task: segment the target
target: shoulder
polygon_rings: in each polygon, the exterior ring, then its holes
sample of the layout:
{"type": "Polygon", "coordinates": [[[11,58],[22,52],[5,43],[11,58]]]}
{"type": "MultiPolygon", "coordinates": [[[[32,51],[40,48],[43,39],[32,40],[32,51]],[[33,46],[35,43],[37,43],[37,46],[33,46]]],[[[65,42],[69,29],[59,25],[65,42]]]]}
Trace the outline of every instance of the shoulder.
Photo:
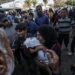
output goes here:
{"type": "Polygon", "coordinates": [[[48,18],[48,16],[44,15],[43,16],[44,18],[48,18]]]}
{"type": "Polygon", "coordinates": [[[9,18],[12,16],[10,15],[6,16],[9,18]]]}
{"type": "Polygon", "coordinates": [[[29,23],[32,25],[36,25],[36,23],[32,21],[29,23]]]}
{"type": "Polygon", "coordinates": [[[43,14],[42,17],[43,18],[48,18],[48,16],[43,14]]]}
{"type": "Polygon", "coordinates": [[[4,29],[2,28],[0,28],[0,35],[2,36],[6,35],[6,33],[4,29]]]}
{"type": "Polygon", "coordinates": [[[39,19],[38,15],[35,19],[35,21],[39,19]]]}

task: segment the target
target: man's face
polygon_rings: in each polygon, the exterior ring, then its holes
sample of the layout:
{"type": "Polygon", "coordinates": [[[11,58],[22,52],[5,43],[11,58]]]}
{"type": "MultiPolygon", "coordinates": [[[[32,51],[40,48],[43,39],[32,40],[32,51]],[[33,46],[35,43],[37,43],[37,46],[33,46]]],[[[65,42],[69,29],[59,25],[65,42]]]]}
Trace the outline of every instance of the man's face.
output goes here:
{"type": "Polygon", "coordinates": [[[29,21],[29,20],[28,16],[25,16],[24,19],[25,19],[25,23],[28,23],[29,21]]]}
{"type": "Polygon", "coordinates": [[[26,12],[21,14],[22,17],[27,16],[28,16],[28,13],[26,12]]]}
{"type": "Polygon", "coordinates": [[[26,23],[26,25],[29,21],[29,20],[28,16],[24,16],[22,19],[21,23],[26,23]]]}
{"type": "Polygon", "coordinates": [[[42,7],[41,6],[37,6],[36,9],[38,16],[42,16],[42,7]]]}
{"type": "Polygon", "coordinates": [[[61,16],[64,17],[66,17],[67,13],[65,10],[62,10],[61,12],[61,16]]]}

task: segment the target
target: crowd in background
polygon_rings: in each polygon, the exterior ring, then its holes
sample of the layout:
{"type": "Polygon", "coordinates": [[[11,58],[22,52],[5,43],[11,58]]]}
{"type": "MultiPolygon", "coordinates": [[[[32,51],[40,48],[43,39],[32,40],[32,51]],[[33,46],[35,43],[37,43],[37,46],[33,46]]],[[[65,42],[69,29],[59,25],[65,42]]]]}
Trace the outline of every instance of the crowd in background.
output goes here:
{"type": "MultiPolygon", "coordinates": [[[[48,10],[43,11],[42,6],[40,5],[38,5],[35,11],[27,10],[29,11],[14,12],[10,12],[6,13],[2,11],[0,11],[0,75],[61,75],[61,53],[63,41],[64,41],[65,46],[65,50],[69,51],[68,52],[68,55],[75,55],[75,50],[74,52],[75,44],[75,7],[69,10],[66,8],[65,8],[54,10],[51,8],[48,10]],[[68,49],[68,45],[70,41],[70,38],[72,38],[71,46],[70,52],[68,49]]],[[[74,75],[75,69],[75,65],[72,66],[73,75],[74,75]]]]}

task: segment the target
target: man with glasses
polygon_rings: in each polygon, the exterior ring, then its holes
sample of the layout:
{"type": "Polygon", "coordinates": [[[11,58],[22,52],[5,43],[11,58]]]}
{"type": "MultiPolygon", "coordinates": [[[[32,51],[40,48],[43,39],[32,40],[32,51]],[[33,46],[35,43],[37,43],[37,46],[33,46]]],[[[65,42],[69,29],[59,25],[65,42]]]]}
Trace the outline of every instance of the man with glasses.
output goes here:
{"type": "Polygon", "coordinates": [[[27,34],[28,38],[30,36],[35,36],[38,26],[37,25],[35,22],[30,20],[29,16],[24,16],[21,21],[21,23],[24,23],[26,25],[27,29],[27,34]]]}

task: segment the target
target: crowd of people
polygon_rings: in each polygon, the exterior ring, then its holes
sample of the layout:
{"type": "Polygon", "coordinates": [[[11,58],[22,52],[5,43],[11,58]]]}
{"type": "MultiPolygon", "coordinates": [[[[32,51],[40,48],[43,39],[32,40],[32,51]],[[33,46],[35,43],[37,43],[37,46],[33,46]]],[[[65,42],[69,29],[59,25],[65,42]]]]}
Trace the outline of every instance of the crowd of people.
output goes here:
{"type": "MultiPolygon", "coordinates": [[[[24,11],[11,13],[11,12],[5,14],[3,11],[0,11],[0,75],[61,75],[61,53],[63,40],[65,45],[65,50],[67,50],[68,51],[68,55],[73,55],[75,54],[74,50],[75,46],[75,7],[74,7],[70,10],[69,10],[66,8],[59,9],[55,10],[52,10],[50,7],[49,11],[47,10],[43,11],[42,7],[43,6],[40,5],[36,6],[36,10],[34,12],[30,11],[24,11]],[[72,39],[71,46],[71,50],[69,53],[68,47],[68,45],[70,41],[70,35],[72,39]]],[[[72,66],[73,75],[74,75],[75,70],[75,65],[72,66]]]]}

